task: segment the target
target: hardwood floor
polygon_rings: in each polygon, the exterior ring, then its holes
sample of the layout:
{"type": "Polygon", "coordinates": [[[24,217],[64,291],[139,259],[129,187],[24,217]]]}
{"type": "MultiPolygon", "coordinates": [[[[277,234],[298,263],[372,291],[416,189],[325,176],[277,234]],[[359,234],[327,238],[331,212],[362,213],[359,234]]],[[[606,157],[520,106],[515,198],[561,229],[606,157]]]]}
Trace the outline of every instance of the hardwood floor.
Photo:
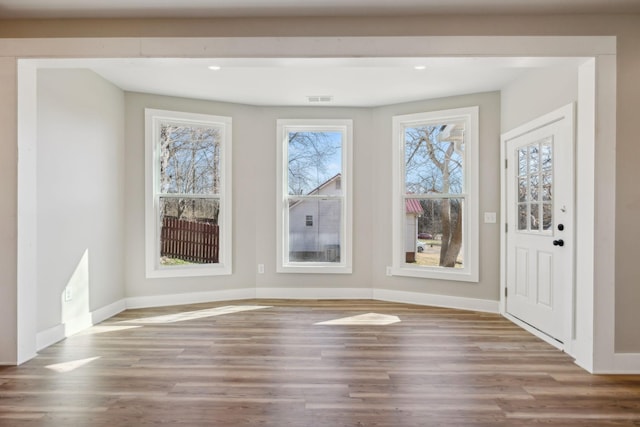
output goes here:
{"type": "MultiPolygon", "coordinates": [[[[596,376],[586,373],[567,356],[497,315],[374,301],[310,301],[252,300],[135,310],[129,310],[93,328],[41,351],[38,357],[19,367],[0,367],[0,426],[134,426],[153,425],[182,426],[511,426],[538,425],[569,426],[640,426],[640,376],[596,376]],[[401,322],[384,325],[320,325],[316,323],[368,313],[397,316],[401,322]]],[[[370,316],[356,321],[379,320],[379,316],[370,316]]]]}

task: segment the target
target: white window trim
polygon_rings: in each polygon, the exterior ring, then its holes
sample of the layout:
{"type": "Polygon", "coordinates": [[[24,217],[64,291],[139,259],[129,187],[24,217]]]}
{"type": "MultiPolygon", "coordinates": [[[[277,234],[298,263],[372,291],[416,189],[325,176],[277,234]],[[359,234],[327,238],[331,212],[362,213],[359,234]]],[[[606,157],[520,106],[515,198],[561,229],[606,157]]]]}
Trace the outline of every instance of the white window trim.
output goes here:
{"type": "Polygon", "coordinates": [[[186,277],[228,275],[232,273],[232,233],[231,164],[232,119],[228,117],[152,109],[145,109],[145,244],[146,278],[186,277]],[[159,148],[157,142],[157,132],[162,121],[175,121],[197,125],[215,126],[222,129],[222,136],[220,160],[220,173],[222,184],[217,198],[220,202],[219,226],[220,230],[219,241],[220,247],[218,264],[163,266],[159,265],[159,237],[160,229],[157,196],[159,188],[159,181],[156,176],[159,171],[159,148]]]}
{"type": "Polygon", "coordinates": [[[473,282],[479,281],[479,140],[479,128],[478,123],[479,107],[470,107],[413,114],[394,116],[392,120],[393,144],[393,189],[392,193],[393,201],[392,225],[393,235],[392,248],[393,252],[391,274],[399,276],[473,282]],[[418,266],[406,263],[404,256],[404,220],[405,214],[404,191],[404,128],[429,121],[450,120],[459,120],[464,119],[467,123],[464,156],[464,184],[465,210],[463,218],[463,249],[464,269],[438,267],[418,266]]]}
{"type": "Polygon", "coordinates": [[[349,119],[278,119],[277,124],[277,226],[277,260],[276,271],[280,273],[321,273],[348,274],[352,273],[352,181],[351,177],[352,160],[353,121],[349,119]],[[343,133],[341,183],[344,194],[343,198],[342,213],[343,217],[341,235],[341,263],[303,262],[288,262],[288,239],[286,235],[288,222],[288,211],[285,207],[288,193],[287,180],[287,169],[283,166],[287,163],[288,131],[295,128],[310,131],[338,131],[343,133]]]}

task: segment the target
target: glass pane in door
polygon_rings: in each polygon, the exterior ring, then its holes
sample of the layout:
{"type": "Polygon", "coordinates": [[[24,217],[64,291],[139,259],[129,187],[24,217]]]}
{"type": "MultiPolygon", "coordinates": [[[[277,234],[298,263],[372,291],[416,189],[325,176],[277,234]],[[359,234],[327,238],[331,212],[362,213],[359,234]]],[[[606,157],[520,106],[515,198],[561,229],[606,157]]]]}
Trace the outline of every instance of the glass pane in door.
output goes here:
{"type": "Polygon", "coordinates": [[[549,137],[542,140],[517,149],[516,156],[518,160],[517,189],[516,203],[518,204],[518,230],[525,232],[538,232],[551,231],[553,224],[553,139],[549,137]]]}

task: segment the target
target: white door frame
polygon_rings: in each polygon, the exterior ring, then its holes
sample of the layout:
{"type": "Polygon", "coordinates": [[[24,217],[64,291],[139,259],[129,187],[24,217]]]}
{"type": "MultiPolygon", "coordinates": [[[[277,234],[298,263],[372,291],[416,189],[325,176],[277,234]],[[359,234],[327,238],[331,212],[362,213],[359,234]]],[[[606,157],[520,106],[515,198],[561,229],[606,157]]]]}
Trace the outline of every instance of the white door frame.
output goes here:
{"type": "MultiPolygon", "coordinates": [[[[596,55],[580,67],[578,74],[578,93],[576,123],[575,156],[575,274],[571,300],[566,302],[571,326],[571,337],[562,345],[506,313],[505,291],[506,287],[506,171],[501,167],[501,256],[500,313],[540,338],[561,349],[575,358],[576,364],[593,373],[636,372],[640,369],[640,359],[615,353],[614,337],[615,325],[615,289],[612,285],[615,281],[615,243],[611,237],[615,234],[615,191],[611,191],[615,182],[615,137],[616,111],[614,102],[604,101],[610,92],[615,100],[616,78],[616,55],[596,55]],[[595,128],[608,129],[601,135],[596,134],[595,128]]],[[[501,143],[501,157],[503,164],[506,157],[505,147],[501,143]]]]}
{"type": "MultiPolygon", "coordinates": [[[[575,155],[576,151],[575,134],[575,103],[571,103],[534,119],[502,134],[501,139],[501,151],[502,179],[501,196],[504,209],[502,216],[504,225],[502,231],[504,248],[508,250],[508,239],[509,233],[516,233],[517,224],[510,224],[510,230],[507,229],[508,189],[509,180],[513,178],[507,173],[506,163],[508,156],[508,146],[509,142],[538,129],[543,128],[559,121],[563,121],[563,126],[567,126],[565,135],[570,139],[571,153],[571,194],[572,204],[569,208],[570,224],[571,230],[565,230],[563,239],[571,242],[566,249],[572,251],[571,258],[571,265],[564,267],[571,269],[571,284],[562,286],[562,292],[563,334],[555,339],[529,324],[512,315],[508,310],[506,289],[507,285],[506,281],[509,253],[503,250],[501,264],[505,279],[501,286],[501,309],[503,316],[552,345],[569,353],[572,336],[571,331],[575,330],[575,303],[575,225],[576,221],[575,196],[575,155]],[[562,342],[558,341],[558,338],[562,338],[562,342]]],[[[554,159],[554,183],[558,175],[555,170],[556,164],[554,159]]],[[[557,218],[554,214],[553,224],[555,228],[557,218]]],[[[511,168],[517,168],[516,164],[511,168]]]]}

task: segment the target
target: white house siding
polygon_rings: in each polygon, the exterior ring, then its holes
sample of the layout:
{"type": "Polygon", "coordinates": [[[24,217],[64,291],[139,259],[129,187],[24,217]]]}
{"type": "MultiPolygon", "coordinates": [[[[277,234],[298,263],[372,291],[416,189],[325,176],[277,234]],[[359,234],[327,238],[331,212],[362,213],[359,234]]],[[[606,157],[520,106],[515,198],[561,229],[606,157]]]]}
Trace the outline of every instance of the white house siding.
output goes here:
{"type": "MultiPolygon", "coordinates": [[[[291,261],[320,261],[339,262],[340,258],[341,222],[341,216],[342,204],[341,200],[329,199],[305,199],[292,204],[289,213],[289,255],[291,261]],[[307,226],[307,216],[311,216],[314,224],[307,226]]],[[[308,195],[320,195],[335,196],[341,194],[341,190],[337,185],[340,181],[339,174],[327,181],[308,195]]]]}

